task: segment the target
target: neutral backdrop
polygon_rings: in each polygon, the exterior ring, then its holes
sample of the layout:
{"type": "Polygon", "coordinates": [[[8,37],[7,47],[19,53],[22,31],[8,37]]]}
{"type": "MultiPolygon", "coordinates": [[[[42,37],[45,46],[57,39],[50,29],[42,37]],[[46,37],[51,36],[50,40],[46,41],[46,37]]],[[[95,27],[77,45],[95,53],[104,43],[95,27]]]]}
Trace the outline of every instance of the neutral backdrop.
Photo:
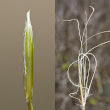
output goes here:
{"type": "Polygon", "coordinates": [[[53,0],[2,0],[0,2],[0,110],[28,110],[27,105],[25,98],[23,84],[23,35],[24,31],[25,21],[26,12],[30,9],[31,9],[31,20],[33,28],[34,42],[34,78],[33,99],[33,104],[34,110],[53,110],[55,109],[54,104],[54,94],[55,88],[54,84],[55,80],[54,81],[55,66],[54,62],[55,50],[54,42],[55,32],[55,1],[53,0]]]}

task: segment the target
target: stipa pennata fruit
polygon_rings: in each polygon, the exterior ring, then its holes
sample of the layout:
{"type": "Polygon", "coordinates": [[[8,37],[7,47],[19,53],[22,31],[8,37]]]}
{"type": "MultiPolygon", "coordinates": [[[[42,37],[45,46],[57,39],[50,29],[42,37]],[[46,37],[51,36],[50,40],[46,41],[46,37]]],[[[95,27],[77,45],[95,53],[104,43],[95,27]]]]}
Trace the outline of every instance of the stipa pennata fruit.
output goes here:
{"type": "Polygon", "coordinates": [[[94,54],[91,53],[92,50],[104,44],[109,43],[110,43],[110,41],[105,42],[98,45],[89,50],[87,50],[87,41],[91,38],[95,36],[103,33],[110,32],[110,31],[106,31],[100,32],[91,36],[92,37],[87,38],[87,26],[90,19],[94,12],[94,9],[91,5],[90,7],[92,8],[92,12],[89,17],[90,18],[87,18],[87,14],[85,11],[86,18],[85,27],[82,35],[82,37],[80,33],[79,22],[77,19],[65,20],[63,21],[76,21],[78,25],[78,30],[80,42],[81,46],[79,50],[78,60],[76,61],[75,61],[69,65],[67,73],[69,81],[70,81],[73,86],[77,87],[77,91],[73,93],[70,93],[69,96],[76,99],[81,103],[79,104],[82,109],[83,110],[85,110],[86,101],[87,99],[90,95],[90,90],[93,79],[96,71],[97,65],[97,60],[94,54]],[[69,73],[69,71],[70,67],[75,63],[79,64],[78,65],[78,84],[75,84],[71,79],[69,73]],[[95,62],[94,65],[94,69],[90,82],[89,80],[90,74],[89,76],[90,71],[91,63],[89,56],[92,56],[93,57],[95,62]],[[80,92],[80,98],[74,97],[74,95],[78,93],[79,90],[80,92]],[[88,68],[87,66],[87,62],[89,66],[88,68]]]}

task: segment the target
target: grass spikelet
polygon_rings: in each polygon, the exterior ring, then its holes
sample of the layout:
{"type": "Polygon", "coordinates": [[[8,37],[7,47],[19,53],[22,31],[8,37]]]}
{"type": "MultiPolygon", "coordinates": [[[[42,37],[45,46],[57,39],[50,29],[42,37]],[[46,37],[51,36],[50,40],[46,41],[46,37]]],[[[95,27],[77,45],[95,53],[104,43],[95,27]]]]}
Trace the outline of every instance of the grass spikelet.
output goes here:
{"type": "Polygon", "coordinates": [[[32,100],[33,90],[33,34],[32,27],[30,19],[30,10],[29,10],[26,15],[25,25],[24,34],[24,74],[23,76],[24,88],[26,100],[28,104],[28,108],[29,110],[33,110],[32,100]]]}

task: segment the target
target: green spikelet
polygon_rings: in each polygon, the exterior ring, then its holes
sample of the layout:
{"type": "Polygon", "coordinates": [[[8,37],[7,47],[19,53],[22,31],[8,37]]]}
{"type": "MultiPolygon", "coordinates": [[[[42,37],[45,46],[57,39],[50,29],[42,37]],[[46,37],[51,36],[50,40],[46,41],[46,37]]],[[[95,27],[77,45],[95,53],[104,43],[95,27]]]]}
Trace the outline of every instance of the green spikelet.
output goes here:
{"type": "Polygon", "coordinates": [[[24,83],[24,88],[26,100],[28,102],[28,106],[29,110],[33,110],[32,102],[33,88],[33,36],[32,27],[30,19],[30,10],[29,10],[26,15],[25,27],[24,34],[24,73],[23,77],[24,83]]]}

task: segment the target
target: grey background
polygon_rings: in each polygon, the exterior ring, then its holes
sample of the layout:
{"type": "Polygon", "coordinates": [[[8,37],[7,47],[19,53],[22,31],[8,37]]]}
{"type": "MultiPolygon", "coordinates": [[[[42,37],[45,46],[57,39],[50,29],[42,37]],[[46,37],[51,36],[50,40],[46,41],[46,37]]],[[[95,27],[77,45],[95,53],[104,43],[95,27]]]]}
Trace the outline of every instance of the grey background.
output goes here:
{"type": "Polygon", "coordinates": [[[25,21],[26,12],[30,9],[31,9],[31,20],[33,28],[34,42],[34,78],[33,99],[33,104],[34,110],[53,110],[55,109],[54,104],[55,100],[54,99],[55,90],[54,81],[55,66],[54,61],[55,51],[54,47],[55,41],[54,42],[55,30],[55,1],[53,0],[45,0],[47,1],[42,0],[36,1],[38,0],[1,0],[0,3],[0,109],[3,110],[27,110],[27,104],[25,100],[24,90],[23,85],[23,35],[24,31],[25,21]]]}

